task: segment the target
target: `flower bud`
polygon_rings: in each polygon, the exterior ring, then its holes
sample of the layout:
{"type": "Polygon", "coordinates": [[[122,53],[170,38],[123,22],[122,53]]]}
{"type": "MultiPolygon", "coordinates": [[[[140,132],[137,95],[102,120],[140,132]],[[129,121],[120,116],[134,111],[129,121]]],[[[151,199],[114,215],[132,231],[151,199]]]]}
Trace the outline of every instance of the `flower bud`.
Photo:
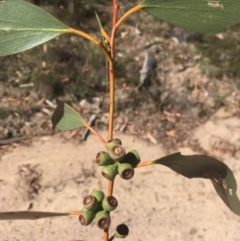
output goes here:
{"type": "Polygon", "coordinates": [[[124,238],[129,234],[129,230],[127,226],[125,224],[121,224],[117,226],[115,235],[113,236],[116,238],[124,238]]]}
{"type": "Polygon", "coordinates": [[[85,210],[85,211],[82,212],[79,217],[79,222],[80,220],[81,225],[86,226],[88,225],[94,220],[96,213],[93,213],[95,212],[85,210]]]}
{"type": "Polygon", "coordinates": [[[141,160],[140,161],[140,157],[137,151],[135,150],[133,150],[127,153],[122,161],[122,162],[131,164],[134,168],[135,167],[139,164],[141,160]]]}
{"type": "Polygon", "coordinates": [[[116,198],[113,196],[106,196],[103,200],[102,202],[102,206],[104,210],[109,212],[114,210],[118,206],[118,202],[116,198]]]}
{"type": "Polygon", "coordinates": [[[127,180],[131,179],[134,175],[134,168],[128,163],[120,163],[118,166],[118,172],[120,177],[126,180],[127,180]]]}
{"type": "Polygon", "coordinates": [[[118,173],[118,166],[117,164],[113,164],[111,165],[105,166],[103,167],[101,172],[104,177],[109,180],[114,180],[115,177],[118,173]]]}
{"type": "Polygon", "coordinates": [[[122,145],[122,143],[120,139],[116,138],[115,138],[111,140],[110,140],[106,143],[106,147],[108,151],[112,148],[112,146],[118,145],[122,145]]]}
{"type": "Polygon", "coordinates": [[[120,161],[125,157],[126,153],[125,148],[120,145],[114,145],[114,147],[113,145],[109,151],[109,154],[111,158],[115,161],[120,161]]]}
{"type": "Polygon", "coordinates": [[[100,151],[102,152],[98,152],[96,158],[96,163],[100,166],[106,166],[110,164],[114,164],[114,161],[110,156],[108,152],[100,151]]]}
{"type": "Polygon", "coordinates": [[[98,201],[95,196],[91,195],[86,195],[88,196],[84,197],[83,201],[83,205],[86,210],[91,211],[95,211],[98,207],[98,203],[99,205],[98,201]]]}
{"type": "Polygon", "coordinates": [[[104,211],[101,211],[97,213],[95,217],[95,222],[100,229],[105,229],[109,227],[111,222],[111,219],[108,213],[104,211]]]}

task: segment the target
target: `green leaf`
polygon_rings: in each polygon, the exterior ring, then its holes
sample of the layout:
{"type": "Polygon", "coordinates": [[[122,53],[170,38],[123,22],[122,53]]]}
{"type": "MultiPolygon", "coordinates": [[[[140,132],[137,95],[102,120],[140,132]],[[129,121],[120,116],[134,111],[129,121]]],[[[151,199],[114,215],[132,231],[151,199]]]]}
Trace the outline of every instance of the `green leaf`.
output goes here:
{"type": "Polygon", "coordinates": [[[42,9],[32,4],[19,0],[7,0],[5,1],[0,1],[0,56],[12,54],[26,50],[41,44],[62,34],[69,28],[64,24],[48,13],[42,9]]]}
{"type": "Polygon", "coordinates": [[[103,30],[102,24],[99,17],[98,16],[97,12],[95,12],[95,14],[99,27],[101,33],[102,28],[103,30]]]}
{"type": "Polygon", "coordinates": [[[57,99],[57,108],[54,112],[51,119],[53,126],[53,128],[58,128],[58,129],[63,131],[67,130],[71,130],[76,129],[85,125],[85,122],[79,114],[67,104],[57,99]]]}
{"type": "Polygon", "coordinates": [[[19,211],[17,212],[0,212],[0,220],[33,220],[43,218],[53,217],[62,216],[67,216],[71,214],[67,213],[60,213],[48,212],[30,211],[19,211]]]}
{"type": "Polygon", "coordinates": [[[213,32],[218,32],[227,26],[238,23],[240,22],[240,0],[144,0],[140,5],[144,11],[158,18],[170,23],[193,31],[210,33],[213,32]]]}
{"type": "Polygon", "coordinates": [[[232,172],[227,165],[216,159],[205,155],[198,155],[184,156],[179,153],[176,153],[171,155],[158,159],[152,162],[152,164],[160,164],[168,167],[174,171],[188,178],[205,178],[210,179],[216,191],[220,197],[229,208],[233,212],[238,215],[240,215],[240,202],[238,197],[236,193],[237,191],[237,184],[234,176],[232,172]]]}

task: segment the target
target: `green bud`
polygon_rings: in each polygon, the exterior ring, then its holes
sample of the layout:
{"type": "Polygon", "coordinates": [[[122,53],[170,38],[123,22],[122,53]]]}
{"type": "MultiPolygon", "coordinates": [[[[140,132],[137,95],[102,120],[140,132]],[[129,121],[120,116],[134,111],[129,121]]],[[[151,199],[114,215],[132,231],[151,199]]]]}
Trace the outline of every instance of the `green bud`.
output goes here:
{"type": "Polygon", "coordinates": [[[101,211],[97,213],[95,217],[95,222],[100,229],[105,229],[109,227],[111,222],[111,219],[108,213],[104,211],[101,211]]]}
{"type": "Polygon", "coordinates": [[[110,156],[108,152],[100,151],[102,152],[98,152],[96,158],[96,163],[100,166],[106,166],[110,164],[114,164],[114,161],[110,156]]]}
{"type": "Polygon", "coordinates": [[[94,220],[96,213],[93,213],[95,212],[85,210],[85,211],[82,212],[79,217],[79,222],[80,220],[81,225],[86,226],[88,225],[94,220]]]}
{"type": "Polygon", "coordinates": [[[131,179],[134,175],[134,168],[128,163],[119,163],[118,168],[118,172],[120,177],[126,180],[127,180],[131,179]]]}
{"type": "Polygon", "coordinates": [[[112,196],[107,196],[103,199],[102,204],[102,206],[104,210],[109,212],[114,210],[118,206],[118,202],[116,198],[112,196]]]}
{"type": "Polygon", "coordinates": [[[103,167],[101,172],[104,177],[109,180],[114,180],[115,177],[118,173],[118,166],[117,164],[113,164],[111,165],[105,166],[103,167]]]}

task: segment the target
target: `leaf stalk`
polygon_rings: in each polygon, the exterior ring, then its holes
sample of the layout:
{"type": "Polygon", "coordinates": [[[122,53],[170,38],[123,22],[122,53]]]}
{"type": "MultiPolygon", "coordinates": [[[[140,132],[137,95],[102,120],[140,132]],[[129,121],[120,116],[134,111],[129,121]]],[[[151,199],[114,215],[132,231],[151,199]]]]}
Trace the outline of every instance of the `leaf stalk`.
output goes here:
{"type": "Polygon", "coordinates": [[[106,56],[108,60],[108,62],[112,63],[113,61],[109,53],[102,43],[96,39],[92,36],[84,32],[73,28],[69,28],[64,31],[64,33],[70,33],[78,35],[86,39],[87,39],[99,47],[103,52],[106,56]]]}

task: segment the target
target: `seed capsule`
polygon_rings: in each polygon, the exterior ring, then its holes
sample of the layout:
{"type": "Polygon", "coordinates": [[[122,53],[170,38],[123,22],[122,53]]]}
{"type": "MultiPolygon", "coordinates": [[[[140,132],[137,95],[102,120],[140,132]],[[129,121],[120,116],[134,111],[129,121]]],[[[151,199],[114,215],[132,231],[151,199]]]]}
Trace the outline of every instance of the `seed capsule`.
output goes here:
{"type": "Polygon", "coordinates": [[[92,195],[96,198],[98,202],[102,202],[102,200],[103,200],[105,195],[102,191],[98,190],[94,190],[91,194],[92,195]]]}
{"type": "Polygon", "coordinates": [[[97,213],[95,217],[95,222],[100,229],[105,229],[109,227],[111,222],[111,219],[108,213],[104,211],[101,211],[97,213]]]}
{"type": "Polygon", "coordinates": [[[108,151],[112,148],[112,146],[118,145],[122,145],[122,143],[120,139],[116,138],[115,138],[111,140],[110,140],[106,143],[106,147],[108,151]]]}
{"type": "Polygon", "coordinates": [[[85,211],[82,212],[79,217],[79,222],[80,220],[81,225],[86,226],[88,225],[94,220],[96,213],[93,213],[95,212],[85,210],[85,211]]]}
{"type": "Polygon", "coordinates": [[[141,160],[140,161],[140,157],[137,151],[135,150],[131,150],[133,151],[128,152],[122,161],[122,162],[131,164],[134,168],[135,167],[139,164],[141,160]]]}
{"type": "Polygon", "coordinates": [[[111,158],[115,161],[120,161],[125,157],[126,153],[125,148],[124,148],[120,145],[114,145],[114,147],[113,145],[109,151],[109,154],[111,158]]]}
{"type": "Polygon", "coordinates": [[[96,163],[100,166],[106,166],[112,164],[114,164],[114,160],[111,158],[108,152],[100,151],[102,152],[98,152],[96,158],[96,163]]]}
{"type": "Polygon", "coordinates": [[[86,210],[91,211],[95,211],[98,207],[99,204],[98,201],[95,196],[91,195],[86,195],[88,196],[84,197],[83,201],[83,205],[86,210]]]}
{"type": "Polygon", "coordinates": [[[103,167],[101,172],[104,177],[109,180],[114,180],[115,177],[118,173],[118,168],[117,164],[113,164],[111,165],[105,166],[103,167]]]}
{"type": "Polygon", "coordinates": [[[128,237],[129,231],[128,227],[124,224],[120,224],[122,225],[118,225],[116,229],[116,232],[114,236],[116,238],[125,238],[127,235],[128,237]]]}
{"type": "Polygon", "coordinates": [[[120,163],[118,166],[118,172],[120,177],[126,180],[127,180],[131,179],[134,175],[134,168],[128,163],[120,163]]]}
{"type": "Polygon", "coordinates": [[[102,202],[102,206],[104,210],[109,212],[114,210],[118,206],[118,202],[116,198],[113,196],[106,196],[103,200],[102,202]]]}

